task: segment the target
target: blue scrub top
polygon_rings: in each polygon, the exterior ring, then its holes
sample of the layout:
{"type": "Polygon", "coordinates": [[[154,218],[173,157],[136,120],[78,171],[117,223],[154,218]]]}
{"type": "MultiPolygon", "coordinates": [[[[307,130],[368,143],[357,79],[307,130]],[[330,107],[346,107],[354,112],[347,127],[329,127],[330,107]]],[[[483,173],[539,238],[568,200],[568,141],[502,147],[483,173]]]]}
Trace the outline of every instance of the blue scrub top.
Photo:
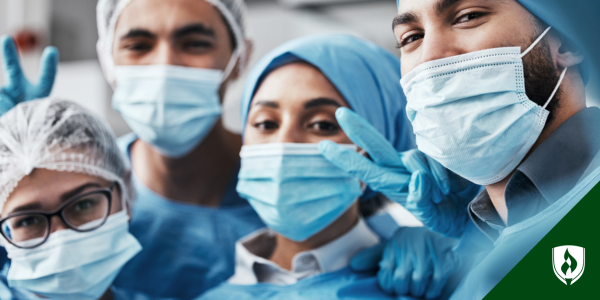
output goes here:
{"type": "MultiPolygon", "coordinates": [[[[213,208],[179,203],[156,194],[137,179],[134,174],[133,181],[137,193],[134,205],[130,231],[142,245],[143,250],[125,265],[114,284],[118,289],[140,292],[154,298],[168,298],[191,299],[226,280],[234,273],[234,256],[235,242],[242,237],[265,226],[246,200],[240,198],[235,190],[238,177],[233,178],[222,202],[230,205],[225,207],[213,208]]],[[[133,133],[119,138],[119,146],[130,159],[130,147],[137,138],[133,133]]]]}
{"type": "Polygon", "coordinates": [[[345,268],[335,272],[326,273],[301,280],[297,284],[283,286],[271,284],[261,283],[254,285],[234,285],[225,283],[199,297],[197,300],[220,300],[224,299],[249,300],[259,299],[264,300],[273,300],[277,299],[286,300],[325,299],[329,300],[340,299],[396,299],[396,297],[390,296],[384,293],[379,289],[375,272],[364,272],[358,273],[352,272],[349,268],[345,268]]]}

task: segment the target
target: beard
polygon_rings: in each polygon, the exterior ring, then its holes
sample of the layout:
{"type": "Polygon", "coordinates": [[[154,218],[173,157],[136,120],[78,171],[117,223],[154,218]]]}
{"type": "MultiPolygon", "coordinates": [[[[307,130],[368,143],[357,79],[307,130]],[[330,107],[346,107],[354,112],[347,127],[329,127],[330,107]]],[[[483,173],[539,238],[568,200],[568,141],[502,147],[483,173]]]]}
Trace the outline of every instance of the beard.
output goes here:
{"type": "MultiPolygon", "coordinates": [[[[559,72],[554,62],[551,54],[550,47],[545,37],[526,55],[523,58],[525,86],[526,94],[530,100],[542,107],[545,105],[559,81],[560,77],[559,72]]],[[[550,101],[546,109],[550,112],[546,122],[546,127],[553,121],[557,110],[561,107],[561,89],[559,88],[554,96],[550,101]]],[[[539,36],[541,32],[533,38],[530,44],[539,36]]]]}

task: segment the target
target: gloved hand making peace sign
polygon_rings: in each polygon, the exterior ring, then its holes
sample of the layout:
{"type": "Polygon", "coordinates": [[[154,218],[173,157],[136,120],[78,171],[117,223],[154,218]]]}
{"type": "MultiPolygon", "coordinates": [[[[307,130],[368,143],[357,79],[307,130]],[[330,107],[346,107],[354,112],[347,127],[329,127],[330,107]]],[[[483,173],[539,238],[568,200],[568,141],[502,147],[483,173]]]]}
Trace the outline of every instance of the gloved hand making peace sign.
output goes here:
{"type": "Polygon", "coordinates": [[[3,69],[5,81],[5,86],[0,88],[0,116],[21,102],[49,96],[55,81],[58,61],[58,50],[54,47],[47,47],[42,54],[40,70],[40,75],[39,82],[35,85],[29,82],[25,76],[20,65],[18,52],[11,37],[5,35],[0,38],[0,47],[2,51],[3,59],[3,69]]]}
{"type": "Polygon", "coordinates": [[[480,186],[473,184],[453,173],[435,161],[416,149],[405,152],[398,153],[388,141],[374,128],[366,121],[347,108],[339,108],[336,113],[337,121],[348,137],[359,147],[366,151],[370,156],[371,160],[355,152],[343,148],[330,141],[324,141],[319,144],[320,152],[336,166],[357,177],[375,191],[382,193],[391,200],[403,205],[427,227],[448,237],[459,237],[463,232],[468,220],[467,205],[480,190],[480,186]]]}

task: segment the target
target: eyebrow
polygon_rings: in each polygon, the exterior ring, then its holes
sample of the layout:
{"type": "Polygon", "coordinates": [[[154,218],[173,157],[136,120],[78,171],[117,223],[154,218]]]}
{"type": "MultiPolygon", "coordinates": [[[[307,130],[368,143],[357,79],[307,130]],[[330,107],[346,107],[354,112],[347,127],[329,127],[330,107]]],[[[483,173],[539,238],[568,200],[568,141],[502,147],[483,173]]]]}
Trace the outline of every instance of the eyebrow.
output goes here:
{"type": "MultiPolygon", "coordinates": [[[[396,16],[393,20],[392,25],[393,30],[397,25],[401,25],[418,22],[418,18],[413,12],[407,12],[396,16]]],[[[437,15],[441,15],[447,11],[450,8],[463,1],[464,0],[438,0],[435,6],[435,11],[437,15]]]]}
{"type": "Polygon", "coordinates": [[[333,99],[327,98],[317,98],[306,102],[303,108],[308,109],[321,106],[330,106],[341,107],[342,105],[337,101],[333,99]]]}
{"type": "Polygon", "coordinates": [[[33,203],[29,204],[23,205],[15,208],[8,213],[7,216],[13,213],[24,211],[35,210],[40,210],[42,206],[41,205],[40,203],[33,203]]]}
{"type": "Polygon", "coordinates": [[[85,190],[92,187],[98,188],[102,188],[102,186],[98,183],[88,183],[80,186],[68,192],[63,194],[60,198],[62,203],[80,194],[85,190]]]}
{"type": "MultiPolygon", "coordinates": [[[[61,195],[60,200],[62,203],[80,194],[85,190],[91,187],[101,188],[102,186],[97,183],[88,183],[80,186],[72,190],[61,195]]],[[[32,203],[16,207],[7,214],[11,214],[17,212],[32,210],[40,210],[43,206],[38,202],[32,203]]]]}
{"type": "Polygon", "coordinates": [[[279,104],[277,102],[269,100],[259,100],[257,101],[253,101],[253,106],[261,106],[273,108],[279,108],[279,104]]]}
{"type": "Polygon", "coordinates": [[[181,38],[187,35],[194,34],[198,34],[207,36],[215,38],[215,31],[211,28],[208,27],[201,23],[195,23],[193,24],[187,25],[183,27],[178,29],[173,33],[173,37],[176,39],[181,38]]]}
{"type": "Polygon", "coordinates": [[[141,37],[146,38],[155,39],[156,35],[145,29],[141,29],[137,28],[136,29],[132,29],[126,34],[121,37],[120,40],[124,40],[129,39],[141,37]]]}
{"type": "Polygon", "coordinates": [[[397,15],[393,20],[392,25],[392,29],[399,25],[414,23],[418,22],[418,17],[414,14],[412,12],[408,12],[400,15],[397,15]]]}

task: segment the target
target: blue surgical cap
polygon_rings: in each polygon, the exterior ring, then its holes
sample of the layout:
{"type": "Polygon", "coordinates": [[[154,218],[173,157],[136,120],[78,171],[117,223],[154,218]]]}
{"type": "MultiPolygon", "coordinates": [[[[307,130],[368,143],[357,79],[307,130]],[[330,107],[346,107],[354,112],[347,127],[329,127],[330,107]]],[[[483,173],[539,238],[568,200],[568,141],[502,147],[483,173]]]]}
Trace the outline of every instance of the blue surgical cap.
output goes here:
{"type": "MultiPolygon", "coordinates": [[[[587,85],[590,75],[590,71],[597,73],[600,68],[600,55],[598,50],[600,46],[600,41],[598,33],[600,29],[600,19],[597,14],[600,14],[600,1],[580,0],[516,0],[534,15],[562,34],[580,48],[584,53],[586,60],[579,67],[584,81],[587,85]]],[[[399,6],[399,0],[395,1],[399,6]]]]}
{"type": "MultiPolygon", "coordinates": [[[[583,20],[574,19],[570,17],[565,9],[566,2],[569,2],[568,6],[574,4],[578,1],[551,0],[516,0],[534,15],[562,34],[571,41],[575,43],[580,49],[585,51],[587,47],[584,36],[576,28],[576,23],[583,20]]],[[[584,61],[579,67],[584,81],[586,85],[589,80],[590,66],[584,61]]],[[[578,14],[578,18],[583,16],[582,14],[578,14]]],[[[600,28],[595,28],[595,31],[600,28]]],[[[600,13],[598,10],[596,13],[600,13]]]]}
{"type": "Polygon", "coordinates": [[[352,109],[376,128],[389,141],[393,144],[398,151],[408,150],[414,148],[414,136],[411,125],[406,116],[405,110],[406,100],[399,82],[401,78],[399,59],[385,50],[369,42],[347,35],[317,35],[297,39],[284,44],[267,54],[252,70],[247,81],[242,100],[242,108],[241,115],[244,128],[247,122],[247,116],[253,96],[265,77],[272,71],[287,64],[295,62],[303,62],[308,63],[320,70],[338,90],[352,109]]]}

